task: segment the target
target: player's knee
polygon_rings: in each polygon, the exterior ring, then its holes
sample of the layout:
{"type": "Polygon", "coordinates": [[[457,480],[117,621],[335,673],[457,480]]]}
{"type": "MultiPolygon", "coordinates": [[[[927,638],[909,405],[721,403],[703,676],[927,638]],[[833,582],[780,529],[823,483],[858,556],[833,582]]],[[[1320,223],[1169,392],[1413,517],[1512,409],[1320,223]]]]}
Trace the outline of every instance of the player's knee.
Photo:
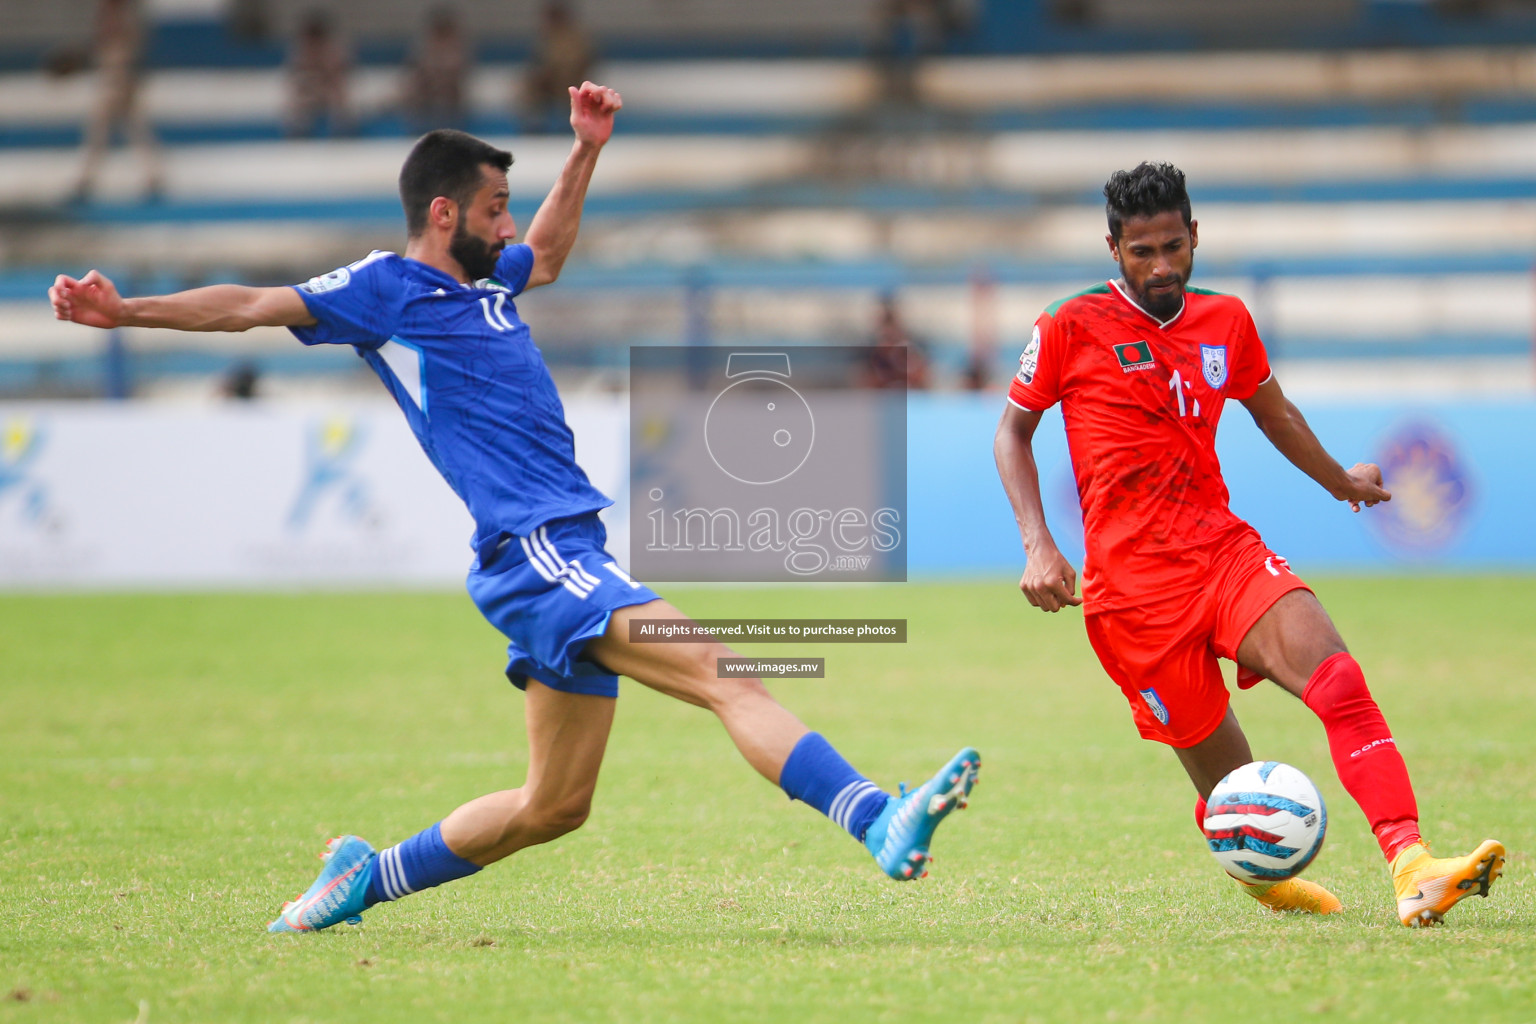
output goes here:
{"type": "Polygon", "coordinates": [[[690,689],[706,707],[717,712],[732,700],[741,687],[752,681],[721,676],[721,659],[736,657],[735,652],[721,644],[703,644],[691,651],[686,668],[690,689]]]}
{"type": "Polygon", "coordinates": [[[581,827],[589,817],[591,805],[589,799],[582,798],[569,800],[534,808],[533,820],[528,824],[546,841],[565,835],[581,827]]]}
{"type": "Polygon", "coordinates": [[[728,713],[736,705],[753,703],[765,699],[772,699],[767,689],[759,679],[753,678],[715,679],[709,693],[709,707],[718,714],[728,713]]]}
{"type": "Polygon", "coordinates": [[[707,691],[719,680],[720,673],[719,668],[721,658],[734,656],[734,652],[722,644],[709,643],[696,645],[690,649],[687,667],[688,674],[698,687],[707,691]]]}
{"type": "Polygon", "coordinates": [[[576,807],[565,808],[554,810],[546,820],[547,827],[557,835],[564,835],[579,829],[587,820],[590,813],[590,804],[583,804],[576,807]]]}
{"type": "Polygon", "coordinates": [[[1347,647],[1321,603],[1309,591],[1295,591],[1295,608],[1287,628],[1280,633],[1277,655],[1285,660],[1289,668],[1307,678],[1311,677],[1322,663],[1338,654],[1347,653],[1347,647]]]}
{"type": "Polygon", "coordinates": [[[1301,696],[1322,665],[1339,654],[1347,654],[1347,648],[1330,623],[1325,622],[1324,626],[1311,631],[1298,631],[1293,634],[1274,637],[1271,642],[1256,646],[1246,661],[1264,677],[1272,680],[1297,696],[1301,696]]]}

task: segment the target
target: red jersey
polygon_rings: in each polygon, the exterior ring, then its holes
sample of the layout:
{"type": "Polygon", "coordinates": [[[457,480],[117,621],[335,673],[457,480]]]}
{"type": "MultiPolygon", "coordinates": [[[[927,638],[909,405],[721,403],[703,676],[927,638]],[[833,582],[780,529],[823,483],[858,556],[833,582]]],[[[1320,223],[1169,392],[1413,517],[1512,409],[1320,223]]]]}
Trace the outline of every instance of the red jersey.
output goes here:
{"type": "Polygon", "coordinates": [[[1237,297],[1187,288],[1183,308],[1168,322],[1159,322],[1110,282],[1062,300],[1041,314],[1008,395],[1011,403],[1039,413],[1060,401],[1084,520],[1086,555],[1083,577],[1084,611],[1108,611],[1203,588],[1214,553],[1227,541],[1253,529],[1229,510],[1229,496],[1215,451],[1215,433],[1226,398],[1247,399],[1271,375],[1267,357],[1249,312],[1237,297]]]}

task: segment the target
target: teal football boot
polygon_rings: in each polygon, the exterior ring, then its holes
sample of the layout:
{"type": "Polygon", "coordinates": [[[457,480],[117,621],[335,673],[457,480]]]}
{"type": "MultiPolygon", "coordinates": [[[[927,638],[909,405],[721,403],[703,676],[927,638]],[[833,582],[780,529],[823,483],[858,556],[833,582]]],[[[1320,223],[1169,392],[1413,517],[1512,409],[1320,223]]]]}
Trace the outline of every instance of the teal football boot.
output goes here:
{"type": "Polygon", "coordinates": [[[953,811],[967,806],[969,794],[976,782],[981,762],[979,752],[970,747],[960,750],[929,782],[909,793],[903,783],[898,796],[890,797],[885,808],[866,833],[864,842],[882,870],[893,879],[906,880],[927,876],[927,863],[933,860],[929,850],[931,838],[938,825],[953,811]]]}
{"type": "Polygon", "coordinates": [[[348,834],[331,839],[321,857],[325,864],[318,878],[299,899],[284,904],[280,916],[269,925],[268,932],[303,932],[326,929],[342,922],[356,924],[360,922],[377,855],[373,847],[363,839],[348,834]]]}

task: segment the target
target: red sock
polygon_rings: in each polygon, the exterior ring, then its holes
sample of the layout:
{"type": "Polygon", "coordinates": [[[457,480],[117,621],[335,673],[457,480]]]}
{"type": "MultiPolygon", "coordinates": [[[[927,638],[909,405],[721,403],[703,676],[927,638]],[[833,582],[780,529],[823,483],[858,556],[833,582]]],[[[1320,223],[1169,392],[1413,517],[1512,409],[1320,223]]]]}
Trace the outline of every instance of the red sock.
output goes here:
{"type": "Polygon", "coordinates": [[[1204,797],[1197,795],[1197,798],[1194,811],[1197,828],[1204,832],[1204,820],[1206,816],[1207,801],[1204,797]]]}
{"type": "Polygon", "coordinates": [[[1340,652],[1323,661],[1313,674],[1303,694],[1303,701],[1321,718],[1339,779],[1364,812],[1388,861],[1413,843],[1420,841],[1416,803],[1407,769],[1376,702],[1372,698],[1359,665],[1348,653],[1340,652]]]}

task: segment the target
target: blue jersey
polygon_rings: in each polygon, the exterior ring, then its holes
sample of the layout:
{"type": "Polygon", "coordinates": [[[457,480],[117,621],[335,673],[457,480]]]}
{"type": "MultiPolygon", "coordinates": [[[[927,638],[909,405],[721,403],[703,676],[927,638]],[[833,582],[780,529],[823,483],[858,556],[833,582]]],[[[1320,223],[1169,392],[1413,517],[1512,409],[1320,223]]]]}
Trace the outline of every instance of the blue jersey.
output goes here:
{"type": "Polygon", "coordinates": [[[525,288],[535,259],[528,245],[509,245],[502,252],[492,278],[467,286],[432,266],[382,251],[296,287],[317,325],[289,328],[305,344],[351,344],[376,372],[397,401],[426,454],[468,508],[476,524],[475,549],[486,556],[505,534],[527,536],[545,522],[605,508],[613,502],[593,486],[575,461],[573,440],[553,379],[511,299],[525,288]]]}

